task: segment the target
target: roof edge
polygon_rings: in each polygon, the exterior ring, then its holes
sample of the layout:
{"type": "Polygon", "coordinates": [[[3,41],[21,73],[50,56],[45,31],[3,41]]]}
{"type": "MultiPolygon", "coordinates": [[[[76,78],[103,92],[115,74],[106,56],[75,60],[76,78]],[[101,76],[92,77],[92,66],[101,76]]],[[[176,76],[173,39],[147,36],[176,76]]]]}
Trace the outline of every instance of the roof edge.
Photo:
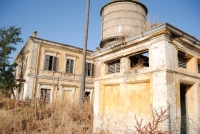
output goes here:
{"type": "Polygon", "coordinates": [[[110,2],[106,4],[101,8],[100,12],[100,16],[102,16],[102,12],[105,7],[111,4],[119,2],[130,2],[135,3],[141,5],[145,10],[147,15],[148,11],[148,10],[146,6],[142,3],[137,1],[129,0],[118,0],[116,1],[110,2]]]}

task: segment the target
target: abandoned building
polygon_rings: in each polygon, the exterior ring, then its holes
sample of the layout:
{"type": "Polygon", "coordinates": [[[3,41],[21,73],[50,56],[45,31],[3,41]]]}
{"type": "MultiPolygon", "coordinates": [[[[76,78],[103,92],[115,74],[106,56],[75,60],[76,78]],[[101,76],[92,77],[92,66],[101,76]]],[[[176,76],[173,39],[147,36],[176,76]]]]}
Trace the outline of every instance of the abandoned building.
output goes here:
{"type": "MultiPolygon", "coordinates": [[[[52,103],[57,101],[61,99],[62,101],[73,102],[78,99],[79,95],[80,82],[82,67],[78,64],[82,62],[82,48],[77,48],[77,47],[59,43],[43,39],[37,38],[37,31],[28,40],[25,45],[17,56],[15,60],[19,65],[16,69],[16,79],[18,80],[22,75],[25,82],[19,82],[19,87],[16,91],[17,99],[23,99],[41,98],[45,100],[45,103],[52,103]]],[[[86,84],[85,95],[91,99],[92,99],[93,89],[93,84],[94,66],[93,61],[90,55],[93,51],[88,50],[86,57],[86,84]]]]}
{"type": "Polygon", "coordinates": [[[144,122],[152,117],[152,107],[156,109],[165,108],[171,105],[170,111],[171,119],[182,117],[181,121],[176,119],[176,122],[163,124],[167,129],[178,130],[182,127],[181,133],[199,133],[187,124],[192,122],[200,123],[200,41],[190,35],[167,23],[158,25],[156,24],[152,25],[148,28],[146,17],[148,11],[145,5],[137,1],[125,0],[118,0],[109,3],[102,7],[100,12],[102,19],[102,26],[100,48],[91,54],[95,64],[95,70],[94,87],[94,126],[97,130],[99,128],[108,129],[114,133],[126,133],[134,131],[135,120],[135,116],[139,119],[143,118],[144,122]],[[103,115],[100,119],[99,115],[103,115]],[[183,124],[184,120],[187,123],[183,124]]]}
{"type": "MultiPolygon", "coordinates": [[[[87,51],[86,70],[86,84],[85,93],[89,98],[93,100],[94,116],[94,131],[101,129],[107,129],[113,133],[131,133],[135,131],[135,116],[139,119],[149,120],[152,116],[152,108],[158,109],[162,108],[166,108],[171,105],[169,110],[170,118],[163,124],[167,130],[181,130],[181,133],[190,133],[194,134],[198,133],[193,126],[188,125],[191,121],[195,124],[200,125],[200,41],[196,38],[167,23],[163,24],[148,24],[146,18],[148,11],[146,6],[138,1],[128,0],[117,0],[109,3],[102,7],[100,12],[102,19],[101,41],[98,48],[94,51],[87,51]],[[176,119],[173,123],[168,120],[176,119]]],[[[77,63],[81,63],[82,57],[82,49],[75,47],[38,38],[35,36],[30,37],[22,50],[24,52],[23,65],[17,67],[15,76],[20,77],[21,71],[26,82],[21,83],[19,98],[23,99],[36,97],[45,98],[51,103],[58,99],[70,101],[76,101],[79,94],[80,84],[80,78],[82,67],[77,63]]],[[[15,60],[20,62],[20,52],[15,60]]]]}

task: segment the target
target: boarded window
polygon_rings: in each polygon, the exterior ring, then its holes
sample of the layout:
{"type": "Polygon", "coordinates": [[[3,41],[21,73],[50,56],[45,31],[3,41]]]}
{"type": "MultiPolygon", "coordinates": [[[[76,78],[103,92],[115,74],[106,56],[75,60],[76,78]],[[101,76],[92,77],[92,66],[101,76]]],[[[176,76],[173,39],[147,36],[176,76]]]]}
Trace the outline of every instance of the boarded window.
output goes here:
{"type": "Polygon", "coordinates": [[[86,68],[85,66],[86,76],[94,76],[94,64],[86,62],[86,68]]]}
{"type": "Polygon", "coordinates": [[[147,52],[143,52],[136,54],[132,56],[130,56],[130,66],[133,67],[139,67],[137,66],[144,67],[149,67],[149,53],[147,52]]]}
{"type": "Polygon", "coordinates": [[[52,56],[48,55],[45,55],[44,68],[44,70],[56,71],[56,69],[57,57],[52,56]]]}
{"type": "Polygon", "coordinates": [[[74,64],[74,60],[72,59],[67,59],[66,64],[66,73],[70,73],[73,74],[74,64]]]}
{"type": "Polygon", "coordinates": [[[185,53],[181,51],[178,51],[178,66],[182,68],[185,68],[186,70],[187,59],[185,57],[185,53]]]}
{"type": "Polygon", "coordinates": [[[115,61],[108,63],[108,74],[115,73],[119,73],[120,71],[120,60],[116,60],[118,61],[115,61]]]}

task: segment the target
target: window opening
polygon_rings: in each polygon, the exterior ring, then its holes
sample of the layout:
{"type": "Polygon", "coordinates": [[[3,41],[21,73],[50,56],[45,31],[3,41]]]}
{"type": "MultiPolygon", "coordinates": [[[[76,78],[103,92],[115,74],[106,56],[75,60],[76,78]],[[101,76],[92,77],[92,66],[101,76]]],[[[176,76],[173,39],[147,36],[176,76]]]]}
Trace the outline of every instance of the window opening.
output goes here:
{"type": "Polygon", "coordinates": [[[56,71],[56,67],[57,57],[52,56],[48,55],[45,55],[45,59],[44,63],[45,61],[44,66],[44,70],[56,71]]]}
{"type": "Polygon", "coordinates": [[[115,61],[108,63],[108,74],[117,73],[121,72],[120,71],[120,60],[116,60],[118,61],[115,61]]]}
{"type": "Polygon", "coordinates": [[[186,54],[183,52],[182,51],[178,51],[178,66],[182,68],[185,68],[186,69],[187,60],[185,56],[186,54]]]}
{"type": "Polygon", "coordinates": [[[94,76],[94,64],[86,62],[86,76],[94,76]]]}
{"type": "Polygon", "coordinates": [[[87,92],[84,93],[84,102],[89,102],[90,100],[90,92],[85,91],[87,92]]]}
{"type": "Polygon", "coordinates": [[[147,52],[143,52],[145,53],[140,53],[130,57],[130,65],[132,68],[141,67],[149,67],[149,53],[147,52]]]}
{"type": "Polygon", "coordinates": [[[70,73],[73,74],[74,64],[74,60],[72,59],[67,59],[66,66],[66,73],[70,73]]]}

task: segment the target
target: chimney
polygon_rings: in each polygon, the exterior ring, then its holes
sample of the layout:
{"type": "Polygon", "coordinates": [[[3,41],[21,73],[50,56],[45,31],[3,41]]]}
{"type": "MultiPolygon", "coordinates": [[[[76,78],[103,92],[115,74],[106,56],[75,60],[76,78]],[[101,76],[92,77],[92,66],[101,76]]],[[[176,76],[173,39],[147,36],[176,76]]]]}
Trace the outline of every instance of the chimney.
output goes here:
{"type": "Polygon", "coordinates": [[[37,31],[34,31],[33,33],[33,37],[37,37],[37,31]]]}

